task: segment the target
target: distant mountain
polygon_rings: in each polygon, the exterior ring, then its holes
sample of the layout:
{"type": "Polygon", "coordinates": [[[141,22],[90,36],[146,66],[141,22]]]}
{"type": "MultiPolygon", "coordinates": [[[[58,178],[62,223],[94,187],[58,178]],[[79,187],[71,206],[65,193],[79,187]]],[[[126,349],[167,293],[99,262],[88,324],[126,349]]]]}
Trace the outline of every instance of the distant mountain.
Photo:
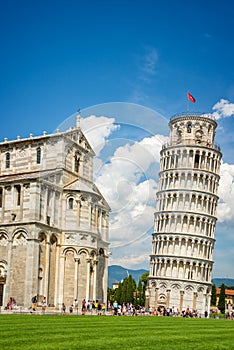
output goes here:
{"type": "MultiPolygon", "coordinates": [[[[149,271],[144,269],[134,270],[121,267],[123,266],[116,265],[112,265],[108,267],[108,287],[111,288],[113,283],[122,281],[125,278],[129,276],[127,275],[132,275],[133,278],[136,282],[138,284],[139,279],[141,275],[149,271]]],[[[234,285],[234,279],[226,278],[213,278],[212,280],[212,284],[215,284],[218,289],[222,284],[224,284],[228,287],[233,287],[234,285]]]]}
{"type": "Polygon", "coordinates": [[[226,278],[213,278],[212,280],[212,284],[214,284],[217,286],[215,287],[219,287],[223,284],[228,287],[233,287],[234,285],[234,279],[226,278]]]}
{"type": "MultiPolygon", "coordinates": [[[[136,284],[137,284],[142,274],[149,271],[147,270],[142,269],[138,270],[130,270],[118,265],[112,265],[108,267],[108,287],[112,289],[112,284],[116,282],[120,282],[129,275],[133,275],[132,276],[136,282],[136,284]]],[[[234,279],[232,278],[213,278],[211,282],[216,285],[217,288],[219,288],[223,282],[227,287],[234,287],[234,279]]]]}
{"type": "Polygon", "coordinates": [[[108,267],[108,287],[111,288],[112,288],[112,284],[116,282],[119,282],[130,275],[131,275],[138,285],[139,278],[141,277],[142,273],[143,274],[149,271],[144,269],[134,270],[124,268],[118,265],[112,265],[108,267]]]}

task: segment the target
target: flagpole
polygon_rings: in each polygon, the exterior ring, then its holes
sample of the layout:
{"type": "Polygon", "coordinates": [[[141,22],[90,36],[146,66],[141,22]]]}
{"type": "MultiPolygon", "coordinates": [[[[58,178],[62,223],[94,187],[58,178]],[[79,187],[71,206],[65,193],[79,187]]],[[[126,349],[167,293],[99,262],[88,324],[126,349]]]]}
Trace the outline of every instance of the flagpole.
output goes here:
{"type": "MultiPolygon", "coordinates": [[[[187,97],[186,103],[186,112],[188,115],[189,109],[189,102],[187,97]]],[[[188,96],[188,92],[187,90],[187,95],[188,96]]]]}

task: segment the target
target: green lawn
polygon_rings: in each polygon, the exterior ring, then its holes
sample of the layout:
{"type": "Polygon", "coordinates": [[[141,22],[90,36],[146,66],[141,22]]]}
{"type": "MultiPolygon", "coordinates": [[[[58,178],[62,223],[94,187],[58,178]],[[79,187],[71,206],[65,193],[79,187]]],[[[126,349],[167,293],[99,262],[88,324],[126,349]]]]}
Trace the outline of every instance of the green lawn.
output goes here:
{"type": "Polygon", "coordinates": [[[114,349],[163,349],[170,350],[174,349],[178,350],[185,349],[205,349],[209,350],[234,349],[234,321],[230,320],[202,319],[191,319],[167,317],[161,317],[101,316],[77,316],[15,315],[0,315],[0,349],[39,349],[114,349]]]}

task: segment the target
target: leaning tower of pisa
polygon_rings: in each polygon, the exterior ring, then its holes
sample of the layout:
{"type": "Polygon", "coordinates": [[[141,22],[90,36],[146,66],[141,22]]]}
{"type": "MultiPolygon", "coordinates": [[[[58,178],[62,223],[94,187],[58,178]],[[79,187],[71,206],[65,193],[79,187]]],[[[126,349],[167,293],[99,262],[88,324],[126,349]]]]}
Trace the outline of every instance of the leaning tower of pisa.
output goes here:
{"type": "Polygon", "coordinates": [[[152,253],[150,257],[150,270],[148,282],[147,298],[148,306],[155,308],[161,307],[173,309],[181,313],[185,309],[195,310],[203,316],[206,310],[209,314],[211,290],[211,280],[213,261],[213,252],[215,240],[214,235],[216,223],[216,210],[218,198],[217,192],[219,181],[220,164],[222,155],[219,146],[214,143],[215,132],[217,124],[212,115],[191,113],[177,115],[172,117],[169,123],[170,131],[170,138],[168,143],[163,145],[160,155],[160,169],[158,190],[156,196],[156,205],[155,220],[152,244],[152,253]]]}

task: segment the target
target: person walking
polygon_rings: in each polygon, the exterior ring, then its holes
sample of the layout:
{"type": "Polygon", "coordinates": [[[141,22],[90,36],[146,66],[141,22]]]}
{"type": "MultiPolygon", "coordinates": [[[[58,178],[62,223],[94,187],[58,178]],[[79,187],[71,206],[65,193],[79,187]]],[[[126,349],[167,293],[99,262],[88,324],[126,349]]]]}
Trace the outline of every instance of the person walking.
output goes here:
{"type": "Polygon", "coordinates": [[[78,314],[78,301],[76,298],[74,301],[74,309],[76,310],[77,316],[78,314]]]}
{"type": "Polygon", "coordinates": [[[73,305],[70,305],[69,310],[69,314],[72,315],[73,313],[73,305]]]}
{"type": "Polygon", "coordinates": [[[34,296],[32,299],[32,310],[35,311],[36,311],[37,307],[37,296],[34,296]]]}
{"type": "Polygon", "coordinates": [[[46,301],[46,297],[44,297],[42,301],[42,313],[45,314],[46,309],[47,305],[46,301]]]}
{"type": "Polygon", "coordinates": [[[67,314],[66,313],[66,307],[64,303],[63,302],[61,309],[62,316],[63,315],[67,314]]]}

